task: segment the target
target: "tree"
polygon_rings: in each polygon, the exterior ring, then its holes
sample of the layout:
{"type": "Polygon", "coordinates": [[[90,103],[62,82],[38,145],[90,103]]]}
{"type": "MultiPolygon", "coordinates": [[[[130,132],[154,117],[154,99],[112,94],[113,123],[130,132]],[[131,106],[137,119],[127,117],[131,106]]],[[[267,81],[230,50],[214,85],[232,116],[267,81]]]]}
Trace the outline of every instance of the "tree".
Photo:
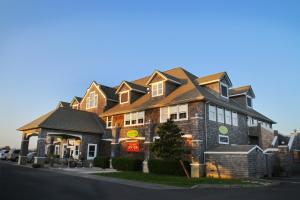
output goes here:
{"type": "Polygon", "coordinates": [[[172,120],[168,120],[167,122],[160,125],[157,132],[160,138],[155,140],[151,145],[150,147],[151,155],[152,155],[156,158],[167,160],[178,160],[180,159],[183,152],[183,148],[182,147],[183,141],[181,131],[178,127],[172,120]]]}

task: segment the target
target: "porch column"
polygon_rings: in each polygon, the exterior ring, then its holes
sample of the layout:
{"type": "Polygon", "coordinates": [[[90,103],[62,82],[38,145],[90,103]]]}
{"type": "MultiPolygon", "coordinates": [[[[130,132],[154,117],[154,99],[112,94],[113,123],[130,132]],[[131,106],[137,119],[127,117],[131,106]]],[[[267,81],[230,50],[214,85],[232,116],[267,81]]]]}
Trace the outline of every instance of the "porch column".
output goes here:
{"type": "Polygon", "coordinates": [[[192,122],[194,127],[194,130],[192,136],[192,147],[191,152],[192,156],[191,169],[191,177],[193,178],[197,178],[205,176],[205,170],[204,151],[203,138],[201,138],[201,118],[197,112],[195,115],[196,116],[192,118],[192,122]]]}
{"type": "Polygon", "coordinates": [[[55,140],[54,136],[50,136],[50,144],[49,151],[49,155],[54,155],[55,147],[54,142],[54,138],[55,140]]]}
{"type": "Polygon", "coordinates": [[[34,162],[35,164],[39,164],[43,166],[45,163],[46,158],[45,155],[46,139],[47,135],[47,131],[43,129],[41,129],[38,136],[37,147],[37,151],[35,159],[34,157],[34,162]]]}
{"type": "Polygon", "coordinates": [[[22,137],[21,148],[20,155],[18,161],[18,165],[26,165],[27,161],[28,148],[29,144],[29,136],[28,138],[27,134],[23,134],[22,137]]]}
{"type": "Polygon", "coordinates": [[[143,168],[143,172],[145,173],[149,173],[148,162],[148,161],[150,157],[150,144],[152,143],[154,134],[153,124],[151,120],[149,120],[149,121],[146,126],[147,126],[145,133],[144,150],[144,155],[143,168]]]}
{"type": "Polygon", "coordinates": [[[111,151],[110,168],[113,168],[112,163],[112,158],[120,156],[120,145],[119,141],[120,133],[120,129],[119,125],[116,125],[116,127],[112,128],[112,134],[111,151]]]}

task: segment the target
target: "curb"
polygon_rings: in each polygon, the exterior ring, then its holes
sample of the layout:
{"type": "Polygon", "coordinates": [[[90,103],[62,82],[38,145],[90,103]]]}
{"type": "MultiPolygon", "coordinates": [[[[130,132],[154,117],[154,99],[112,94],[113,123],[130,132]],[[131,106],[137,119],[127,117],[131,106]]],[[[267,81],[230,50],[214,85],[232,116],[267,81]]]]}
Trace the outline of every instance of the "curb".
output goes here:
{"type": "Polygon", "coordinates": [[[256,185],[243,185],[231,184],[233,185],[227,184],[218,184],[220,185],[212,184],[200,184],[190,187],[190,189],[233,189],[250,188],[262,188],[269,187],[278,186],[282,183],[278,181],[274,181],[274,182],[266,184],[256,185]]]}

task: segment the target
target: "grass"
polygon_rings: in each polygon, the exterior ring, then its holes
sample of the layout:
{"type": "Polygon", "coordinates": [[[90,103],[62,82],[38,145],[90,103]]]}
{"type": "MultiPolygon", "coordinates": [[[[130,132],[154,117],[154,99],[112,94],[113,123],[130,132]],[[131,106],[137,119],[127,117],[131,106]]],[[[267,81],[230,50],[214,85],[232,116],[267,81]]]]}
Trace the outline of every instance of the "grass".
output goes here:
{"type": "Polygon", "coordinates": [[[202,184],[217,184],[236,185],[251,185],[255,184],[248,181],[236,179],[219,179],[205,178],[189,179],[185,177],[177,176],[160,175],[154,174],[147,174],[140,172],[115,172],[113,173],[98,173],[97,175],[110,177],[129,180],[139,181],[143,182],[160,184],[167,185],[185,187],[191,187],[195,185],[202,184]]]}

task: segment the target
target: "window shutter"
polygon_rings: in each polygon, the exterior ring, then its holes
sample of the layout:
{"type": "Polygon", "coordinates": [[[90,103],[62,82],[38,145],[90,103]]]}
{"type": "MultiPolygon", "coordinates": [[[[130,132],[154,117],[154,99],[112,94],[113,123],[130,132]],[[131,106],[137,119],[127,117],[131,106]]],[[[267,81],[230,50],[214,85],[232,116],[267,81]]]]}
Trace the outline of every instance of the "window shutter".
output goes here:
{"type": "Polygon", "coordinates": [[[161,116],[161,122],[163,123],[167,121],[168,117],[168,107],[164,107],[160,109],[161,113],[160,112],[161,116]]]}

